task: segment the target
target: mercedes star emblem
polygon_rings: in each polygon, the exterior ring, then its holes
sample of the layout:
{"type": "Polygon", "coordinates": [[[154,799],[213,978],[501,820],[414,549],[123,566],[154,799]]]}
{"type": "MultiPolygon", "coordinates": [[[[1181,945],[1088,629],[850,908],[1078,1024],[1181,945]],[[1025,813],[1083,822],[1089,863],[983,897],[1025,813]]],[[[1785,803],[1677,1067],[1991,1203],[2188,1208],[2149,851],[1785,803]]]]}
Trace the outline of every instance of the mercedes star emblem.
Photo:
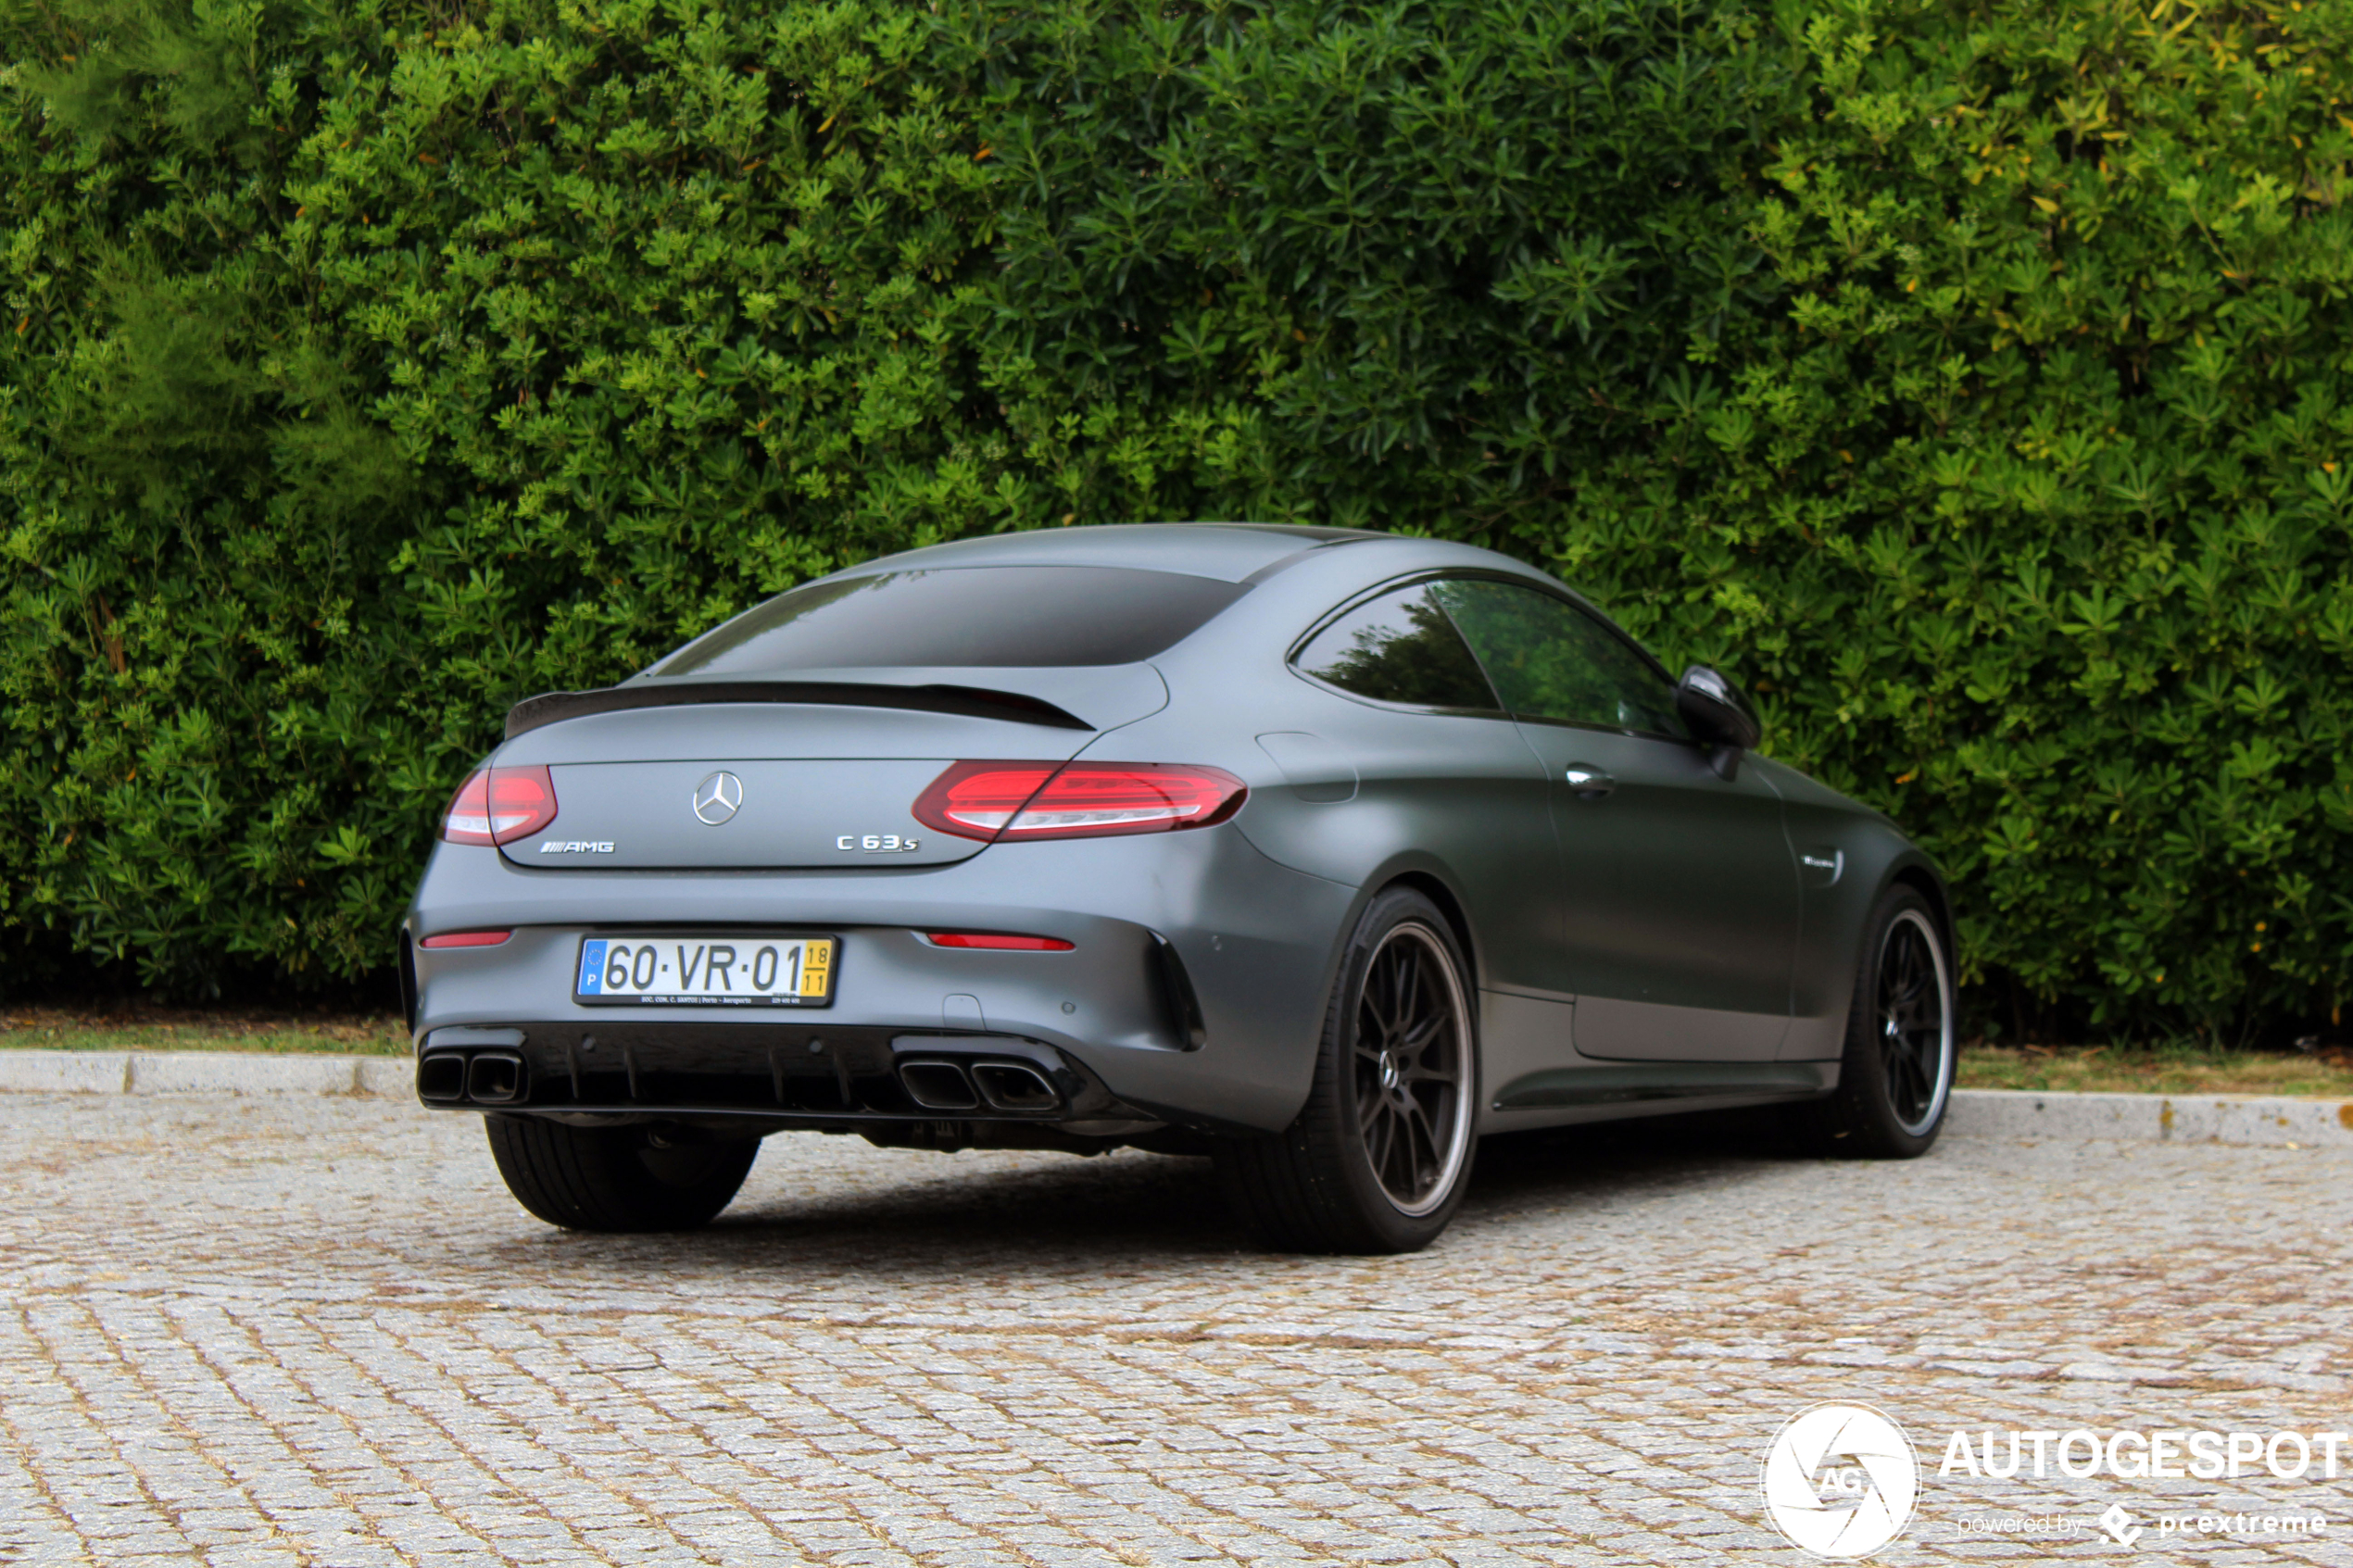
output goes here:
{"type": "Polygon", "coordinates": [[[722,771],[710,774],[697,786],[693,798],[694,814],[705,824],[716,826],[728,822],[736,812],[743,798],[743,786],[739,778],[731,772],[722,771]]]}

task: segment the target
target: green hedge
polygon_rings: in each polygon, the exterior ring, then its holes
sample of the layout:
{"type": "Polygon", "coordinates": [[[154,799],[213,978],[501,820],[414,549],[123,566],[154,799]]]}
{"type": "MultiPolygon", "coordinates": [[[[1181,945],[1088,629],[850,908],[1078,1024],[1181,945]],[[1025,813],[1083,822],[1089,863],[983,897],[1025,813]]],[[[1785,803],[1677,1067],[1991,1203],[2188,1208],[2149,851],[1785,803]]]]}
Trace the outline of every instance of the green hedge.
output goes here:
{"type": "Polygon", "coordinates": [[[103,961],[158,985],[345,985],[380,970],[435,809],[518,695],[612,679],[759,596],[879,551],[995,528],[1164,517],[1259,517],[1423,531],[1502,547],[1587,586],[1669,658],[1719,660],[1756,686],[1775,752],[1891,810],[1953,871],[1979,1015],[2010,1031],[2246,1035],[2325,1029],[2347,981],[2353,599],[2346,189],[2353,151],[2353,4],[1809,5],[1591,0],[1460,5],[812,4],[0,0],[6,320],[0,320],[0,516],[9,604],[0,639],[0,962],[20,985],[103,961]]]}

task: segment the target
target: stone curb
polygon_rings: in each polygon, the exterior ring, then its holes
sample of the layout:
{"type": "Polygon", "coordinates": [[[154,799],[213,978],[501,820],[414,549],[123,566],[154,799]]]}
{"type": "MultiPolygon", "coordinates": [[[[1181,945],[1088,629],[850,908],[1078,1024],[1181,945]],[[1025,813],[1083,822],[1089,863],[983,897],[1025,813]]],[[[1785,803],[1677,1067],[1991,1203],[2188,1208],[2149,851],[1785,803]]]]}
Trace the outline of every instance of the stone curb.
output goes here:
{"type": "Polygon", "coordinates": [[[2353,1153],[2353,1100],[2226,1095],[2169,1096],[2147,1094],[1976,1090],[1954,1092],[1945,1130],[1950,1135],[2072,1140],[2096,1139],[2333,1148],[2353,1153]]]}
{"type": "Polygon", "coordinates": [[[82,1051],[0,1049],[0,1092],[125,1094],[226,1093],[246,1095],[284,1093],[408,1098],[413,1094],[409,1058],[211,1052],[82,1051]]]}
{"type": "MultiPolygon", "coordinates": [[[[2219,1095],[2172,1097],[2148,1094],[1956,1090],[1945,1130],[1952,1136],[2214,1143],[2254,1146],[2353,1148],[2353,1100],[2219,1095]]],[[[0,1049],[0,1092],[118,1094],[308,1094],[409,1098],[414,1093],[409,1058],[255,1053],[0,1049]]]]}

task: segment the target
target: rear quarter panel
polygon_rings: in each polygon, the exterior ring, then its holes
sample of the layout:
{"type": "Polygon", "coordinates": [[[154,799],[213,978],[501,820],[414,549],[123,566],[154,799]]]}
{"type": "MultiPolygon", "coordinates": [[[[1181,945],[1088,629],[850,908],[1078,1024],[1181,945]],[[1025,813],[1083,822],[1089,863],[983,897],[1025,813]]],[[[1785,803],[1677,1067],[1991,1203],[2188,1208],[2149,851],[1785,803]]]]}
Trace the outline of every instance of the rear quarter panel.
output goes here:
{"type": "MultiPolygon", "coordinates": [[[[1555,859],[1541,764],[1508,719],[1410,713],[1356,700],[1299,676],[1287,664],[1291,646],[1332,609],[1369,587],[1421,571],[1453,565],[1492,568],[1496,557],[1455,547],[1403,541],[1341,551],[1284,570],[1197,636],[1156,661],[1171,690],[1165,709],[1089,746],[1087,757],[1214,763],[1245,778],[1252,795],[1236,824],[1271,860],[1348,887],[1359,904],[1390,876],[1415,871],[1443,885],[1466,920],[1476,981],[1480,986],[1529,990],[1535,954],[1554,939],[1551,897],[1555,859]]],[[[1331,931],[1327,982],[1349,930],[1331,931]]]]}

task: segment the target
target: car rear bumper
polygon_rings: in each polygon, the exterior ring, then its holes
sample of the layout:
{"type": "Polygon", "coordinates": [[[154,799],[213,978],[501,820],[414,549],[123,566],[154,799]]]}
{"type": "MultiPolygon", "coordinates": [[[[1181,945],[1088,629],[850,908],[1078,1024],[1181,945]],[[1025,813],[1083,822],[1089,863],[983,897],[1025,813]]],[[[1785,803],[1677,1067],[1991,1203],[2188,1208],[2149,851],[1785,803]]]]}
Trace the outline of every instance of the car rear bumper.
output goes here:
{"type": "Polygon", "coordinates": [[[1226,828],[1138,837],[1000,847],[951,866],[851,873],[688,873],[522,871],[485,848],[439,847],[407,920],[420,1071],[440,1053],[510,1052],[523,1078],[518,1099],[487,1099],[437,1082],[427,1104],[541,1114],[750,1116],[832,1125],[940,1118],[1076,1125],[1148,1119],[1205,1128],[1273,1130],[1287,1124],[1306,1095],[1329,975],[1353,890],[1278,866],[1226,828]],[[706,935],[733,931],[792,931],[840,939],[832,1002],[824,1008],[673,1008],[577,1004],[572,985],[583,937],[619,930],[706,935]],[[993,1103],[970,1069],[989,1060],[1032,1069],[1056,1088],[1054,1106],[993,1103]],[[925,931],[988,931],[1051,936],[1072,943],[1069,952],[950,949],[926,943],[925,931]],[[962,1067],[974,1105],[926,1104],[902,1070],[928,1054],[962,1067]],[[510,929],[498,947],[423,950],[413,943],[430,933],[510,929]]]}

